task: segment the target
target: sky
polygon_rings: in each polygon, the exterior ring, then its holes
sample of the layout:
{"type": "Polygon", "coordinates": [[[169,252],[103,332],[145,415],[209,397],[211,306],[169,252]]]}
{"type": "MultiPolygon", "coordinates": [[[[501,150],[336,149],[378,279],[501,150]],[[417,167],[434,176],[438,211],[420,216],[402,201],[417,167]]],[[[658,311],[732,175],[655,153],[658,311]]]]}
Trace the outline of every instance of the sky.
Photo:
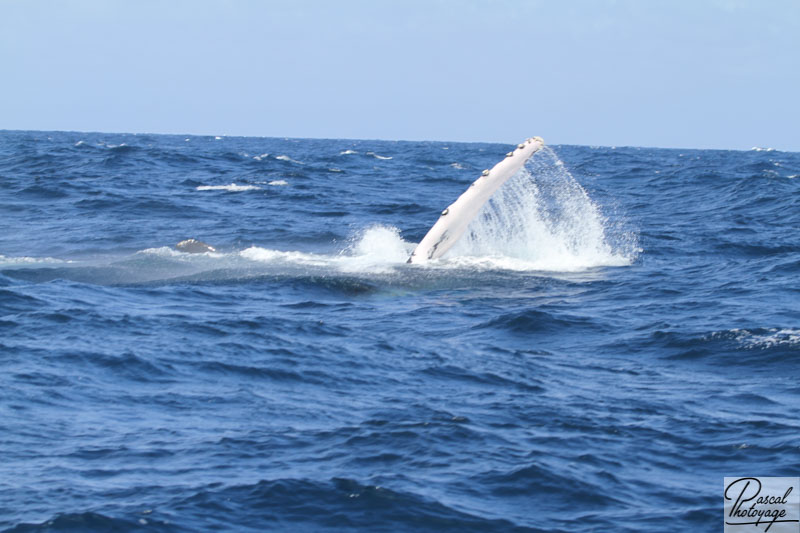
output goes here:
{"type": "Polygon", "coordinates": [[[755,146],[800,151],[800,0],[253,0],[0,0],[0,129],[167,133],[315,138],[516,142],[537,134],[551,144],[747,149],[755,146]]]}

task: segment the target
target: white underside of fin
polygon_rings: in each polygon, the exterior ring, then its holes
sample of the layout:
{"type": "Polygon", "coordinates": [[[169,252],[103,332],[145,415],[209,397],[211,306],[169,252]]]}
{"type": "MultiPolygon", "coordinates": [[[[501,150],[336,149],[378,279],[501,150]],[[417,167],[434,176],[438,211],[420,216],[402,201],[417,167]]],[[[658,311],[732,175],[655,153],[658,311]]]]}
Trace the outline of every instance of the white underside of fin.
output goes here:
{"type": "Polygon", "coordinates": [[[454,202],[445,209],[440,217],[409,257],[408,263],[421,263],[440,257],[455,244],[464,233],[470,222],[477,216],[481,208],[498,188],[521,169],[530,156],[543,147],[543,140],[539,137],[533,137],[518,145],[514,151],[508,153],[505,159],[496,164],[491,170],[485,170],[479,178],[454,202]]]}

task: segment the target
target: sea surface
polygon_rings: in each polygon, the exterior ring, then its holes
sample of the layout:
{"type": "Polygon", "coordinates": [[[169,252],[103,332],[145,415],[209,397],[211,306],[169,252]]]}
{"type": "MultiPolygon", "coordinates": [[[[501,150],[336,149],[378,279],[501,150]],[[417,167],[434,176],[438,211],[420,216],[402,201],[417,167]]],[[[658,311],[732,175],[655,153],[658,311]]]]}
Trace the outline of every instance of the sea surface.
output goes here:
{"type": "Polygon", "coordinates": [[[721,531],[723,476],[800,476],[800,154],[761,148],[745,151],[556,146],[540,151],[491,201],[463,239],[442,260],[406,265],[407,256],[442,212],[486,169],[499,162],[514,145],[494,144],[1,131],[0,136],[0,531],[62,531],[567,531],[721,531]],[[211,244],[217,251],[197,254],[178,252],[174,244],[190,237],[211,244]]]}

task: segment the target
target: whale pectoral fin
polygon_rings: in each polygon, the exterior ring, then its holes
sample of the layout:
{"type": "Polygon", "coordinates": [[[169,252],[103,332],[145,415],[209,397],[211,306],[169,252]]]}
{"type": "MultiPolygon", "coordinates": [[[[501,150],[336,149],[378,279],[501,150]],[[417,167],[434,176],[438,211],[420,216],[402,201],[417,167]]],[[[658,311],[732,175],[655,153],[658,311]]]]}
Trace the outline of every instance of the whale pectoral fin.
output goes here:
{"type": "Polygon", "coordinates": [[[444,210],[437,221],[420,242],[407,261],[411,263],[419,263],[440,257],[460,239],[471,221],[477,216],[481,208],[498,188],[521,169],[532,154],[544,147],[541,137],[533,137],[520,144],[491,169],[485,169],[458,199],[444,210]]]}
{"type": "MultiPolygon", "coordinates": [[[[429,251],[428,256],[428,260],[432,259],[436,256],[436,252],[439,247],[445,243],[449,238],[449,231],[445,230],[438,241],[433,245],[429,251]]],[[[412,255],[413,257],[413,252],[412,255]]]]}

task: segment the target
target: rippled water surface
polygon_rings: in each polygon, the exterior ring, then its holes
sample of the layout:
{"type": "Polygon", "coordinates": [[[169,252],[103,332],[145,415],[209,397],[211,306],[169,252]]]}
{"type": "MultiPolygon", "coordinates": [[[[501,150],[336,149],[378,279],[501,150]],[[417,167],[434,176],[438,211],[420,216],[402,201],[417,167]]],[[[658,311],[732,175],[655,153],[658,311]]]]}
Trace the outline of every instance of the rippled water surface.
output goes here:
{"type": "Polygon", "coordinates": [[[405,264],[409,253],[447,205],[512,147],[495,144],[126,135],[0,131],[0,531],[334,531],[356,528],[372,531],[705,531],[721,529],[723,475],[797,476],[800,468],[800,154],[767,150],[725,151],[553,146],[539,153],[496,195],[462,241],[442,259],[423,265],[405,264]],[[201,254],[179,253],[173,245],[189,237],[206,241],[217,251],[201,254]]]}

